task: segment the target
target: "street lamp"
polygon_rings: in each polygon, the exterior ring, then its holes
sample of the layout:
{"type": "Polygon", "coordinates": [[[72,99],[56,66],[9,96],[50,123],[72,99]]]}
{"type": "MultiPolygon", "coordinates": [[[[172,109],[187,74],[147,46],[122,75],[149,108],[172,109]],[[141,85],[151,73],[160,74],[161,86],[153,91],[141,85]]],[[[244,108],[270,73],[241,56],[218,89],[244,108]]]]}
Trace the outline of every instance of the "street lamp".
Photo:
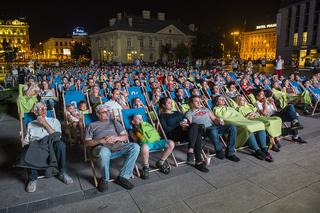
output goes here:
{"type": "Polygon", "coordinates": [[[236,44],[237,46],[237,55],[240,55],[240,44],[237,40],[236,44]]]}
{"type": "Polygon", "coordinates": [[[233,31],[235,32],[231,32],[231,34],[233,37],[233,48],[235,53],[236,51],[236,42],[235,39],[236,41],[236,36],[240,35],[239,34],[239,32],[237,31],[233,31]]]}

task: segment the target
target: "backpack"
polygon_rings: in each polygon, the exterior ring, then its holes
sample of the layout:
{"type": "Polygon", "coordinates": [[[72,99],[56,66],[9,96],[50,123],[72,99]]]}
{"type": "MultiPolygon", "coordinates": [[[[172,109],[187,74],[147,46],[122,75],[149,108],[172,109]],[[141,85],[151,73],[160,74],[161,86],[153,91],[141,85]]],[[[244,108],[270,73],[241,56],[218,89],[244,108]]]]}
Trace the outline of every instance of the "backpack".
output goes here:
{"type": "Polygon", "coordinates": [[[158,132],[150,123],[146,122],[142,122],[141,124],[140,122],[138,133],[141,133],[136,135],[138,136],[138,137],[142,143],[151,143],[156,142],[160,140],[161,140],[161,138],[158,132]]]}

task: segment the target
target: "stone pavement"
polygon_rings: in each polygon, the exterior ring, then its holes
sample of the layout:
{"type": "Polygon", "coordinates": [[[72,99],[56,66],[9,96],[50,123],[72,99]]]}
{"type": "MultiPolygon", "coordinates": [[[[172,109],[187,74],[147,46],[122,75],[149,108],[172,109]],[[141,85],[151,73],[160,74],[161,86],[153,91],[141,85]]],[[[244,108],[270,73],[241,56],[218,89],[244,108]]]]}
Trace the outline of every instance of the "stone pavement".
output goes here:
{"type": "MultiPolygon", "coordinates": [[[[320,212],[320,142],[320,118],[301,117],[301,119],[306,128],[300,133],[309,143],[304,145],[300,145],[286,140],[282,140],[283,147],[279,153],[272,152],[276,162],[270,163],[259,160],[249,155],[247,150],[240,150],[237,154],[242,160],[236,163],[225,160],[212,159],[209,173],[205,174],[197,171],[190,165],[182,165],[173,169],[169,175],[165,175],[158,172],[152,172],[149,180],[143,180],[137,177],[132,180],[136,186],[133,190],[128,191],[113,183],[109,184],[109,191],[105,193],[99,193],[93,186],[89,164],[84,163],[81,148],[72,148],[68,156],[68,171],[75,181],[70,185],[65,185],[55,178],[43,179],[38,180],[38,187],[36,193],[26,193],[24,190],[23,171],[11,167],[16,157],[19,146],[19,124],[17,119],[5,114],[0,114],[0,213],[9,212],[128,212],[259,212],[320,212]]],[[[186,157],[177,149],[176,156],[181,159],[186,157]]],[[[112,165],[119,165],[121,162],[113,162],[112,165]]],[[[116,176],[116,170],[112,168],[112,173],[116,176]]],[[[155,163],[156,157],[152,157],[155,163]]]]}

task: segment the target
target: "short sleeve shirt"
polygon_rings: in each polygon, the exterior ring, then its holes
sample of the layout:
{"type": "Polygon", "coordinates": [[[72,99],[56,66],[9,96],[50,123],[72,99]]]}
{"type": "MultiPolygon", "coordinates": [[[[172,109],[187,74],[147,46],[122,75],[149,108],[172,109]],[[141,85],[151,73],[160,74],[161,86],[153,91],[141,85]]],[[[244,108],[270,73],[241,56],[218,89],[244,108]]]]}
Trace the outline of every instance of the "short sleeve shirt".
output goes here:
{"type": "Polygon", "coordinates": [[[85,140],[101,139],[102,138],[108,136],[118,136],[121,132],[125,131],[124,127],[118,122],[117,121],[109,120],[105,122],[98,121],[91,123],[86,129],[85,140]]]}
{"type": "Polygon", "coordinates": [[[188,120],[192,120],[192,123],[201,124],[202,124],[207,128],[213,125],[213,123],[210,117],[210,113],[209,109],[205,108],[200,108],[202,109],[190,110],[186,113],[186,116],[188,120]]]}

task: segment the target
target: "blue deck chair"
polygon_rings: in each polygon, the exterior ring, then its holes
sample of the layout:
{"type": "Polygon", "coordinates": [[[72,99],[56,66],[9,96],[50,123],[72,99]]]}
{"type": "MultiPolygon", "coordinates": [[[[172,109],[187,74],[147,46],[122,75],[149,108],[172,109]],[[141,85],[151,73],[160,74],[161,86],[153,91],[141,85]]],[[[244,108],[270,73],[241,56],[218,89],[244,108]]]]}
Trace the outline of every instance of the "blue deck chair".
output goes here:
{"type": "Polygon", "coordinates": [[[295,81],[290,81],[291,86],[296,90],[298,94],[301,94],[303,92],[299,84],[295,81]]]}
{"type": "Polygon", "coordinates": [[[64,107],[65,107],[72,102],[75,102],[77,104],[81,101],[86,100],[86,96],[80,91],[69,91],[71,92],[67,92],[63,93],[64,107]]]}
{"type": "Polygon", "coordinates": [[[314,106],[313,107],[312,116],[319,113],[315,113],[316,110],[320,101],[320,89],[312,87],[308,87],[307,89],[312,95],[313,99],[315,102],[314,106]]]}
{"type": "MultiPolygon", "coordinates": [[[[97,177],[95,167],[94,162],[96,159],[91,154],[91,149],[89,150],[87,150],[87,148],[84,143],[84,148],[85,162],[90,161],[90,166],[92,170],[92,174],[94,182],[95,187],[99,186],[98,185],[97,177]]],[[[93,114],[84,114],[84,120],[83,118],[84,126],[85,127],[86,127],[93,122],[97,121],[98,119],[96,115],[97,114],[91,113],[93,114]]],[[[121,157],[121,155],[116,155],[111,158],[111,159],[115,159],[119,157],[121,157]]],[[[139,177],[140,175],[137,167],[136,165],[135,169],[138,175],[139,177]]],[[[110,181],[110,182],[115,180],[112,179],[108,180],[110,181]]]]}
{"type": "Polygon", "coordinates": [[[129,95],[134,95],[143,94],[143,92],[141,88],[142,87],[128,87],[128,91],[129,95]]]}
{"type": "MultiPolygon", "coordinates": [[[[25,136],[25,132],[28,125],[31,122],[37,118],[35,114],[31,112],[26,112],[23,117],[20,118],[20,129],[21,143],[22,147],[23,145],[24,138],[25,136]]],[[[50,110],[47,110],[47,117],[51,117],[54,118],[56,117],[54,109],[50,110]]]]}
{"type": "MultiPolygon", "coordinates": [[[[166,137],[161,126],[160,121],[158,128],[156,126],[153,122],[151,118],[147,113],[147,112],[145,108],[135,108],[133,109],[122,109],[121,112],[123,124],[126,130],[128,131],[132,130],[132,127],[130,118],[134,115],[142,115],[143,121],[149,122],[151,124],[157,129],[159,133],[162,133],[163,137],[162,137],[161,141],[166,140],[166,137]],[[160,132],[159,130],[160,128],[160,132]]],[[[155,149],[151,149],[148,151],[152,152],[161,151],[164,149],[162,148],[156,148],[155,149]]],[[[171,153],[175,166],[178,166],[178,164],[175,157],[173,153],[171,153]]]]}

